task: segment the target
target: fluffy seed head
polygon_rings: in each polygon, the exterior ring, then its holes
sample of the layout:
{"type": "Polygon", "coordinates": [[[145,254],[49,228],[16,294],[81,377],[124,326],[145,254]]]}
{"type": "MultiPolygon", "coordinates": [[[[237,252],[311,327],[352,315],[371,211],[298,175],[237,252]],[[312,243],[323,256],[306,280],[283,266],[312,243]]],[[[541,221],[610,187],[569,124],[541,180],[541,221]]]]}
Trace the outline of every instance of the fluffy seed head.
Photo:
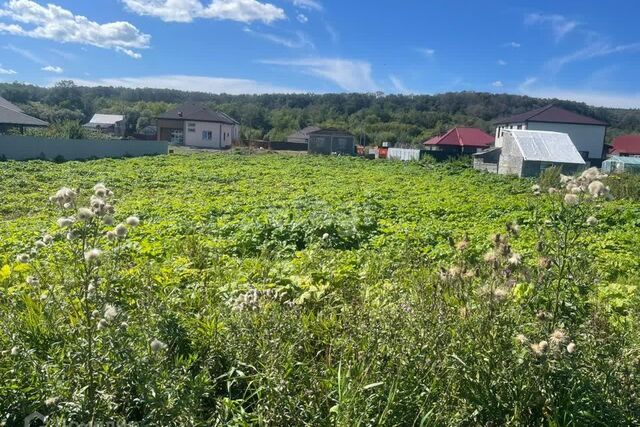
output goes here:
{"type": "Polygon", "coordinates": [[[16,356],[20,354],[20,348],[17,346],[15,346],[11,348],[11,354],[12,356],[16,356]]]}
{"type": "Polygon", "coordinates": [[[540,341],[539,343],[535,343],[531,345],[531,349],[536,356],[542,356],[546,351],[548,347],[548,345],[547,341],[540,341]]]}
{"type": "Polygon", "coordinates": [[[26,280],[26,283],[32,286],[39,284],[39,279],[33,276],[28,276],[26,280]]]}
{"type": "Polygon", "coordinates": [[[100,330],[104,329],[109,326],[107,320],[103,319],[100,319],[99,323],[98,321],[97,329],[100,330]]]}
{"type": "Polygon", "coordinates": [[[494,263],[497,259],[497,254],[495,251],[491,250],[485,254],[483,258],[485,262],[490,263],[494,263]]]}
{"type": "Polygon", "coordinates": [[[590,216],[586,221],[586,224],[590,226],[594,226],[598,224],[598,220],[594,216],[590,216]]]}
{"type": "Polygon", "coordinates": [[[549,339],[552,345],[557,345],[557,346],[561,345],[567,340],[567,336],[565,332],[559,329],[557,329],[550,335],[549,339]]]}
{"type": "Polygon", "coordinates": [[[113,231],[110,231],[106,232],[106,238],[112,241],[117,239],[117,236],[115,232],[113,231]]]}
{"type": "Polygon", "coordinates": [[[140,222],[138,217],[135,216],[131,216],[126,219],[126,224],[132,227],[134,227],[138,226],[140,222]]]}
{"type": "Polygon", "coordinates": [[[606,196],[608,192],[607,187],[600,181],[595,181],[591,182],[588,187],[588,190],[592,197],[597,198],[606,196]]]}
{"type": "Polygon", "coordinates": [[[92,262],[95,261],[102,255],[102,251],[99,249],[94,248],[84,253],[85,260],[88,262],[92,262]]]}
{"type": "Polygon", "coordinates": [[[576,206],[579,202],[579,197],[574,194],[566,194],[564,198],[564,201],[566,205],[571,206],[576,206]]]}
{"type": "Polygon", "coordinates": [[[89,209],[84,207],[79,209],[77,214],[77,218],[82,221],[89,221],[90,219],[94,217],[94,213],[89,209]]]}
{"type": "Polygon", "coordinates": [[[75,221],[74,218],[70,217],[62,217],[57,220],[57,225],[61,228],[65,228],[71,226],[74,222],[75,221]]]}
{"type": "Polygon", "coordinates": [[[519,344],[524,345],[528,343],[528,338],[523,334],[518,334],[515,338],[515,339],[519,344]]]}
{"type": "Polygon", "coordinates": [[[125,237],[127,234],[127,229],[125,225],[121,223],[115,227],[114,231],[117,237],[125,237]]]}
{"type": "Polygon", "coordinates": [[[568,353],[574,353],[576,349],[576,344],[574,342],[570,342],[567,346],[566,349],[568,353]]]}
{"type": "Polygon", "coordinates": [[[163,350],[167,347],[166,344],[161,341],[157,339],[153,339],[150,344],[151,350],[155,353],[159,352],[159,351],[163,350]]]}
{"type": "Polygon", "coordinates": [[[508,263],[511,265],[516,266],[520,265],[522,261],[522,256],[519,254],[515,253],[511,255],[512,256],[508,259],[508,263]]]}
{"type": "Polygon", "coordinates": [[[45,234],[42,239],[42,240],[45,244],[49,244],[50,243],[53,241],[53,237],[51,235],[47,234],[45,234]]]}
{"type": "Polygon", "coordinates": [[[114,320],[117,316],[118,312],[115,306],[108,304],[105,306],[104,317],[105,319],[110,322],[114,320]]]}
{"type": "Polygon", "coordinates": [[[56,193],[50,200],[54,201],[61,207],[65,207],[65,204],[72,206],[74,202],[77,195],[73,190],[67,187],[64,187],[59,190],[56,193]]]}
{"type": "Polygon", "coordinates": [[[46,243],[42,240],[37,240],[34,245],[38,249],[42,248],[46,246],[46,243]]]}
{"type": "Polygon", "coordinates": [[[103,218],[103,223],[106,225],[113,225],[114,221],[114,220],[113,216],[109,215],[105,215],[103,218]]]}

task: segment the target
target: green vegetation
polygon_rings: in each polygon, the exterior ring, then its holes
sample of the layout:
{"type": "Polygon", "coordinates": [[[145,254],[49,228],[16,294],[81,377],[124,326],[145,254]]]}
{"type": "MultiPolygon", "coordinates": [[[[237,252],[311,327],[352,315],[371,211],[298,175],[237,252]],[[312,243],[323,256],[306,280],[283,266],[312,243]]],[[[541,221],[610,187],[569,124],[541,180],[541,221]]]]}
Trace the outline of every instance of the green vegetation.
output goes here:
{"type": "Polygon", "coordinates": [[[640,349],[638,284],[640,269],[640,203],[630,200],[604,201],[607,191],[593,171],[550,194],[531,189],[532,181],[478,173],[459,163],[405,163],[334,157],[224,154],[196,154],[84,162],[3,162],[0,173],[0,414],[7,425],[22,425],[22,418],[36,410],[58,421],[128,421],[151,425],[628,425],[640,424],[640,384],[637,378],[640,349]],[[69,188],[48,201],[63,185],[69,188]],[[55,221],[74,215],[75,221],[55,221]]]}
{"type": "Polygon", "coordinates": [[[17,83],[0,84],[0,95],[24,108],[26,113],[51,122],[88,120],[96,112],[126,115],[128,133],[133,133],[152,123],[154,117],[181,102],[190,101],[201,102],[225,112],[241,122],[244,139],[259,139],[282,140],[291,133],[308,125],[334,126],[346,129],[370,143],[393,142],[420,143],[435,135],[440,135],[455,126],[477,126],[492,134],[494,129],[491,123],[494,119],[555,103],[568,109],[606,121],[611,125],[607,133],[608,140],[622,133],[640,132],[640,110],[594,108],[582,103],[534,98],[523,96],[468,92],[413,96],[362,94],[299,94],[243,95],[237,96],[222,94],[218,95],[162,89],[135,89],[100,87],[77,87],[70,81],[62,81],[53,87],[47,88],[17,83]]]}

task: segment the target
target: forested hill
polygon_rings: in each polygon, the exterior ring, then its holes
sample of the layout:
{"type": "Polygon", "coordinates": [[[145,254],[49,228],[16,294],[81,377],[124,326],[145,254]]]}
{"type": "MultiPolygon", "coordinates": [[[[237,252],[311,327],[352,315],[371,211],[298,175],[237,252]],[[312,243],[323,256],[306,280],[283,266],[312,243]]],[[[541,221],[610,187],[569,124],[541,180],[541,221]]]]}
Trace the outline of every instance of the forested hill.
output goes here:
{"type": "Polygon", "coordinates": [[[533,98],[525,96],[469,92],[409,96],[370,94],[293,94],[237,95],[213,94],[162,89],[138,89],[103,87],[80,87],[69,81],[63,81],[49,88],[17,83],[0,83],[0,96],[19,105],[29,114],[51,122],[74,121],[86,121],[96,112],[125,114],[132,131],[153,123],[153,117],[176,104],[186,101],[198,101],[225,112],[241,122],[243,137],[280,140],[293,131],[312,124],[345,128],[357,135],[365,135],[369,143],[386,141],[417,143],[444,132],[453,126],[476,126],[493,133],[492,121],[503,116],[519,113],[553,103],[573,111],[591,116],[609,123],[608,140],[622,133],[640,133],[640,110],[598,108],[575,102],[533,98]]]}

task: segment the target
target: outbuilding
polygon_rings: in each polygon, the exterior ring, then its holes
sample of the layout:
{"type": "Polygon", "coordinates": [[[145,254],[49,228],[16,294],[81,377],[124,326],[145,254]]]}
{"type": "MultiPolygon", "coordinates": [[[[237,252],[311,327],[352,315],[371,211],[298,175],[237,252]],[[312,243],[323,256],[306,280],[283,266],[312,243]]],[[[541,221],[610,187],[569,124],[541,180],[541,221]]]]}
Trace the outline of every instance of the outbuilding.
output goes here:
{"type": "Polygon", "coordinates": [[[343,130],[332,128],[326,128],[309,133],[309,138],[308,153],[313,154],[330,154],[353,155],[355,154],[355,139],[353,135],[343,130]]]}
{"type": "Polygon", "coordinates": [[[440,151],[450,153],[454,155],[467,154],[472,154],[485,149],[489,148],[494,141],[494,137],[488,134],[479,128],[461,127],[456,127],[447,132],[446,134],[438,137],[434,137],[424,142],[425,149],[429,151],[440,151]]]}
{"type": "Polygon", "coordinates": [[[640,157],[640,135],[622,135],[614,139],[612,143],[613,147],[610,154],[620,156],[640,157]]]}
{"type": "Polygon", "coordinates": [[[1,97],[0,98],[0,133],[4,132],[10,128],[18,128],[22,134],[25,127],[45,127],[49,125],[47,122],[25,114],[19,107],[1,97]]]}
{"type": "Polygon", "coordinates": [[[125,116],[116,114],[93,114],[92,119],[82,127],[98,130],[104,133],[106,133],[121,137],[126,135],[126,127],[125,116]]]}
{"type": "Polygon", "coordinates": [[[560,167],[565,174],[572,174],[583,168],[586,163],[576,148],[568,134],[559,132],[520,130],[504,130],[502,137],[502,146],[493,148],[474,155],[474,168],[506,175],[515,175],[521,177],[535,177],[547,168],[554,166],[560,167]],[[497,158],[497,164],[493,163],[497,158]]]}
{"type": "Polygon", "coordinates": [[[640,173],[640,157],[612,156],[604,161],[602,165],[602,171],[606,173],[616,173],[629,172],[640,173]]]}
{"type": "Polygon", "coordinates": [[[292,143],[303,144],[308,144],[309,138],[310,133],[320,130],[320,128],[315,126],[308,126],[288,136],[286,142],[292,143]]]}

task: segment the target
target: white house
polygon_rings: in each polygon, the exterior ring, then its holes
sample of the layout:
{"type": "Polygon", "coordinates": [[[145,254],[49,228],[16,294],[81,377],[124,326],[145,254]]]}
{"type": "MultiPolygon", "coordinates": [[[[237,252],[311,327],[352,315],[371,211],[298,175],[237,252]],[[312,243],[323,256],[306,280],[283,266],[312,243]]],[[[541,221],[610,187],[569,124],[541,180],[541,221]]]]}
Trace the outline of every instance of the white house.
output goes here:
{"type": "Polygon", "coordinates": [[[186,103],[157,117],[158,140],[163,140],[194,147],[209,148],[227,148],[240,139],[240,128],[239,123],[224,113],[212,110],[203,105],[195,103],[186,103]]]}
{"type": "Polygon", "coordinates": [[[126,124],[124,115],[106,114],[94,114],[90,122],[83,125],[85,127],[103,131],[104,132],[111,133],[117,136],[125,136],[126,124]]]}
{"type": "Polygon", "coordinates": [[[606,130],[608,124],[602,121],[566,110],[560,107],[550,105],[545,107],[502,119],[495,122],[497,126],[495,147],[502,147],[505,130],[532,130],[558,132],[567,134],[584,160],[599,166],[606,156],[604,143],[606,130]]]}

